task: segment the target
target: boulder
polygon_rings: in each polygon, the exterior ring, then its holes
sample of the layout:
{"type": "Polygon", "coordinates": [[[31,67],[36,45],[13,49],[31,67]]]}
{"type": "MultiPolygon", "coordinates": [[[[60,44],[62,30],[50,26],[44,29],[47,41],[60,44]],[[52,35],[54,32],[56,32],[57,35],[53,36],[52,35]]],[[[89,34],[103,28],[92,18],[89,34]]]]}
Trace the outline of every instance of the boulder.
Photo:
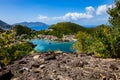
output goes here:
{"type": "Polygon", "coordinates": [[[13,75],[10,70],[2,70],[0,73],[0,80],[10,80],[11,79],[13,75]]]}
{"type": "Polygon", "coordinates": [[[33,56],[33,58],[34,60],[38,60],[40,56],[41,55],[37,55],[33,56]]]}

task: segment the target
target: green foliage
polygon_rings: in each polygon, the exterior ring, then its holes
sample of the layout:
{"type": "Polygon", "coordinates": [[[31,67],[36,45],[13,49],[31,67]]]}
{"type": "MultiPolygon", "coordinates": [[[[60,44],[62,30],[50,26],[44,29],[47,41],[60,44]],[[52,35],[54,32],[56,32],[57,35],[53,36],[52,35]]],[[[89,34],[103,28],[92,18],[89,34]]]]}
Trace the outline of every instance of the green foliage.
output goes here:
{"type": "Polygon", "coordinates": [[[104,27],[102,28],[96,32],[95,36],[94,34],[94,38],[95,40],[93,45],[92,45],[94,48],[94,52],[98,55],[102,57],[112,57],[112,53],[111,44],[111,40],[110,42],[111,38],[111,28],[107,27],[104,27]]]}
{"type": "MultiPolygon", "coordinates": [[[[6,31],[0,34],[0,61],[4,62],[6,64],[13,60],[17,59],[19,57],[24,55],[29,54],[30,51],[33,50],[34,45],[32,43],[21,41],[23,40],[18,40],[18,38],[16,37],[22,36],[19,34],[22,34],[24,33],[21,33],[22,31],[19,33],[19,30],[18,30],[16,31],[18,32],[19,36],[16,36],[16,32],[14,30],[15,29],[16,30],[14,26],[14,29],[13,30],[9,30],[6,31]]],[[[21,30],[26,29],[24,30],[27,31],[26,28],[21,28],[23,29],[20,29],[21,30]]],[[[30,32],[28,29],[28,34],[30,32]]],[[[16,28],[18,29],[19,29],[20,28],[16,28]]]]}
{"type": "Polygon", "coordinates": [[[95,35],[91,35],[84,32],[79,32],[76,36],[76,37],[78,40],[74,45],[74,46],[77,50],[78,54],[80,52],[90,53],[88,52],[94,52],[95,54],[96,55],[100,57],[104,57],[104,58],[108,57],[117,58],[115,57],[120,57],[120,53],[119,55],[120,51],[120,29],[116,28],[114,29],[110,27],[104,26],[102,28],[102,26],[93,34],[95,35]]]}
{"type": "Polygon", "coordinates": [[[6,64],[13,60],[17,59],[17,58],[27,54],[29,54],[29,52],[33,50],[33,45],[32,44],[27,42],[24,42],[16,45],[4,47],[0,48],[0,61],[1,61],[6,64]]]}
{"type": "Polygon", "coordinates": [[[108,10],[108,13],[110,16],[109,22],[113,25],[115,26],[113,27],[118,26],[120,26],[120,0],[115,0],[115,6],[113,8],[108,10]]]}
{"type": "Polygon", "coordinates": [[[78,32],[76,36],[77,40],[78,41],[74,44],[74,48],[76,48],[76,52],[79,53],[84,52],[85,53],[89,52],[90,48],[91,49],[90,45],[91,45],[93,41],[92,36],[85,32],[78,32]]]}
{"type": "Polygon", "coordinates": [[[77,24],[69,22],[61,22],[59,23],[58,23],[54,25],[53,24],[50,28],[49,26],[49,29],[53,29],[54,31],[58,31],[58,33],[67,34],[73,34],[79,31],[81,31],[85,29],[81,26],[77,24]]]}
{"type": "Polygon", "coordinates": [[[108,10],[108,14],[109,13],[111,17],[110,17],[109,21],[111,24],[111,26],[102,25],[98,26],[95,30],[95,33],[90,35],[90,36],[87,34],[83,32],[77,34],[76,36],[78,40],[75,44],[75,49],[76,47],[77,51],[86,52],[93,51],[97,56],[104,57],[120,58],[120,1],[118,0],[117,0],[115,4],[115,8],[114,6],[113,8],[108,10]]]}
{"type": "Polygon", "coordinates": [[[20,25],[16,25],[11,29],[15,32],[16,32],[17,37],[18,36],[24,34],[30,35],[31,34],[33,30],[32,30],[29,28],[25,26],[20,25]]]}
{"type": "Polygon", "coordinates": [[[39,33],[47,35],[53,35],[57,37],[62,38],[64,33],[64,35],[76,34],[78,31],[83,31],[87,28],[85,28],[77,24],[69,22],[62,22],[58,23],[49,27],[49,29],[52,29],[52,31],[47,30],[49,31],[40,31],[39,33]]]}

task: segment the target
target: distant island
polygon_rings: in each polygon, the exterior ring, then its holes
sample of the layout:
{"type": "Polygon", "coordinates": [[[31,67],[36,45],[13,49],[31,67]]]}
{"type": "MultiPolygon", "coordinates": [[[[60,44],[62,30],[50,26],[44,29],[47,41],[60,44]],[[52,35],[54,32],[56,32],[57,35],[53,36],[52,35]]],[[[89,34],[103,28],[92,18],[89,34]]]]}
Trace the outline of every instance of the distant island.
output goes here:
{"type": "Polygon", "coordinates": [[[10,29],[12,26],[8,24],[1,20],[0,21],[0,28],[5,29],[10,29]]]}
{"type": "Polygon", "coordinates": [[[12,25],[21,25],[26,26],[32,29],[37,30],[44,30],[48,28],[50,26],[48,24],[41,22],[20,22],[22,23],[17,23],[12,25]]]}

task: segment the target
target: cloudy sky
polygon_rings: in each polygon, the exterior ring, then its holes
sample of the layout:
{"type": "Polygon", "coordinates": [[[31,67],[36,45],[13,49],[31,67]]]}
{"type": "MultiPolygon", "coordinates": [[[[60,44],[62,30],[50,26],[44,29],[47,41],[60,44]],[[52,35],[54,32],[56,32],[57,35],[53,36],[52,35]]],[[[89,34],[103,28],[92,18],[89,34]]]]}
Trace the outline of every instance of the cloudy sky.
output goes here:
{"type": "Polygon", "coordinates": [[[83,25],[92,25],[107,24],[108,19],[109,15],[106,13],[107,9],[112,7],[114,0],[0,0],[0,20],[2,20],[10,24],[12,24],[25,21],[32,22],[30,21],[34,22],[37,21],[44,22],[48,24],[53,24],[62,21],[69,21],[77,23],[83,25]]]}

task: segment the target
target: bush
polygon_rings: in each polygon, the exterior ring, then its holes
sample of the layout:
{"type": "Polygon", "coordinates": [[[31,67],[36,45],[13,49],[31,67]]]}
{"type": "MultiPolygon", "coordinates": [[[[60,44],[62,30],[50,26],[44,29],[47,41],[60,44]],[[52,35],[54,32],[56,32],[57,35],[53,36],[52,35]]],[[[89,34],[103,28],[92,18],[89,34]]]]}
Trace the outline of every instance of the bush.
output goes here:
{"type": "Polygon", "coordinates": [[[112,7],[114,8],[108,10],[109,15],[110,13],[110,17],[109,21],[111,25],[112,26],[107,26],[109,27],[102,25],[96,30],[96,31],[94,35],[93,34],[90,36],[89,34],[83,33],[79,33],[76,35],[78,40],[75,44],[75,49],[76,47],[77,51],[87,52],[91,50],[92,51],[98,56],[103,57],[109,57],[116,58],[120,58],[120,1],[118,0],[116,0],[115,3],[115,7],[112,7]],[[92,36],[92,38],[90,37],[92,36]]]}
{"type": "Polygon", "coordinates": [[[30,53],[30,51],[34,50],[33,49],[33,45],[28,42],[23,42],[23,43],[11,46],[1,48],[0,51],[0,61],[6,64],[7,64],[11,61],[16,59],[22,56],[30,53]]]}
{"type": "Polygon", "coordinates": [[[92,51],[92,48],[90,46],[92,45],[93,41],[93,39],[91,35],[85,32],[78,32],[76,36],[77,40],[78,41],[74,44],[74,48],[75,48],[77,53],[82,53],[80,52],[89,53],[87,52],[92,51]]]}

